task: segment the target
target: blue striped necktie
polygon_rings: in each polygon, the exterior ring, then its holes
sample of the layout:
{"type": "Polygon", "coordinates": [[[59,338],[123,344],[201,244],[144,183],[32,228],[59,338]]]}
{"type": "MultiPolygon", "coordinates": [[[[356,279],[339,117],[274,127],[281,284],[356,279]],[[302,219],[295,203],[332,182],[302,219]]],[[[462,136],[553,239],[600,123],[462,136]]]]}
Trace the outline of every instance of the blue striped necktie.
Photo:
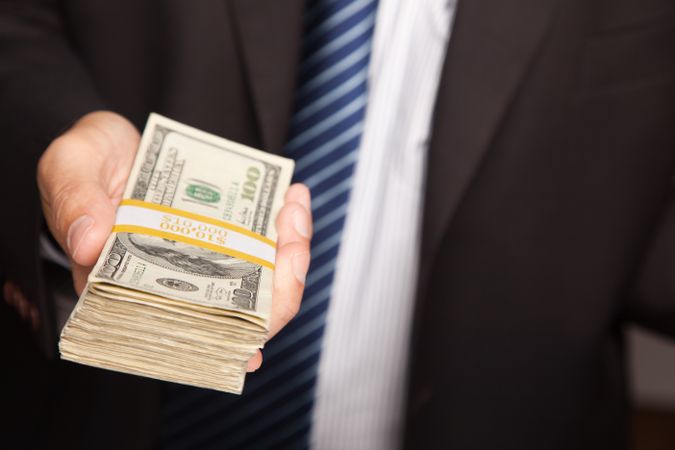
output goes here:
{"type": "Polygon", "coordinates": [[[314,236],[312,242],[312,260],[301,308],[295,319],[266,345],[263,366],[258,372],[248,375],[244,392],[241,397],[173,385],[168,387],[170,399],[163,412],[162,447],[166,449],[307,448],[320,351],[341,236],[344,224],[362,130],[367,96],[367,75],[377,0],[317,0],[309,2],[305,15],[304,45],[289,139],[284,153],[296,161],[295,181],[305,183],[311,190],[314,221],[314,236]]]}

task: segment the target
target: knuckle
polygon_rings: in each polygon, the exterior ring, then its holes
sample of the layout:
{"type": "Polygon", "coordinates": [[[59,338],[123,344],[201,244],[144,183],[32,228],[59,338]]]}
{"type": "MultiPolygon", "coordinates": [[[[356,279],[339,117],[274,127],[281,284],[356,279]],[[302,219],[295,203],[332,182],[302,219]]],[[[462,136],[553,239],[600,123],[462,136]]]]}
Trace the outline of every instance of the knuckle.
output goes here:
{"type": "Polygon", "coordinates": [[[39,181],[45,178],[49,171],[47,159],[48,159],[48,156],[45,152],[40,158],[37,165],[37,175],[38,181],[39,181]]]}
{"type": "Polygon", "coordinates": [[[37,169],[37,174],[38,180],[45,180],[51,173],[54,160],[54,154],[59,146],[57,141],[62,138],[58,138],[50,144],[45,151],[41,156],[38,162],[37,169]]]}
{"type": "Polygon", "coordinates": [[[52,215],[51,220],[56,230],[59,234],[63,234],[67,232],[69,224],[65,223],[64,217],[67,216],[66,212],[69,205],[69,199],[76,193],[77,189],[73,186],[69,184],[65,184],[51,193],[50,198],[51,196],[52,215]]]}
{"type": "Polygon", "coordinates": [[[279,261],[289,260],[293,255],[290,251],[289,247],[287,246],[290,244],[286,244],[279,247],[277,247],[277,251],[276,258],[277,264],[279,264],[279,261]]]}
{"type": "Polygon", "coordinates": [[[290,244],[286,244],[277,248],[276,255],[276,259],[279,260],[288,259],[293,255],[290,251],[290,244]]]}
{"type": "Polygon", "coordinates": [[[309,241],[296,241],[289,244],[290,248],[291,255],[294,255],[304,253],[308,253],[310,250],[310,246],[309,241]]]}
{"type": "Polygon", "coordinates": [[[302,253],[309,252],[309,243],[306,241],[293,241],[286,244],[280,247],[277,251],[277,257],[285,259],[289,259],[298,254],[302,253]]]}
{"type": "Polygon", "coordinates": [[[41,160],[43,160],[46,162],[52,162],[52,160],[58,158],[63,152],[77,144],[77,139],[69,133],[67,131],[66,133],[56,138],[50,143],[45,151],[42,156],[41,160]]]}

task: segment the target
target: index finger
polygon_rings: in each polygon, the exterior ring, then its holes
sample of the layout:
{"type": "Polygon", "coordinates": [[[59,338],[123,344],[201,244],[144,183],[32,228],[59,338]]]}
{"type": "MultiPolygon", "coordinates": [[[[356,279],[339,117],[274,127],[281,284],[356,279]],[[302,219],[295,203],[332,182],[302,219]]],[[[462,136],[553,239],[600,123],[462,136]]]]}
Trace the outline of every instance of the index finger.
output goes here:
{"type": "Polygon", "coordinates": [[[304,287],[305,279],[310,260],[310,242],[312,230],[309,190],[303,185],[297,184],[290,187],[286,195],[286,204],[281,209],[277,218],[278,245],[273,283],[273,293],[270,331],[268,339],[273,336],[294,317],[299,309],[304,287]]]}

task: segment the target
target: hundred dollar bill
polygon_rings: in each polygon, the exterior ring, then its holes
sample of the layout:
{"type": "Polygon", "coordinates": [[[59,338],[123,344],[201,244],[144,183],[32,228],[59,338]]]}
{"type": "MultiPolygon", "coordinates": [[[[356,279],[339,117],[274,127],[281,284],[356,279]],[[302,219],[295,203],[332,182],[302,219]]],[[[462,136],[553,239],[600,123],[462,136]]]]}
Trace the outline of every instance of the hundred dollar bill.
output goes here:
{"type": "Polygon", "coordinates": [[[61,336],[60,349],[63,358],[96,366],[232,392],[241,391],[247,361],[266,339],[271,312],[274,243],[276,239],[275,220],[292,177],[293,161],[253,149],[206,133],[152,113],[146,126],[117,216],[116,225],[89,277],[87,285],[61,336]]]}

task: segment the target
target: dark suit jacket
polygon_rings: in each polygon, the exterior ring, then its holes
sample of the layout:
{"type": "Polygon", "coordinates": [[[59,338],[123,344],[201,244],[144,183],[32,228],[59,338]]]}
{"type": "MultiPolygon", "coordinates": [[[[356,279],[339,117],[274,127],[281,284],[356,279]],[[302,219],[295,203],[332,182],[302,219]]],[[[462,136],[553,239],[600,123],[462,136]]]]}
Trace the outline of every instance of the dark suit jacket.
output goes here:
{"type": "MultiPolygon", "coordinates": [[[[406,448],[499,449],[584,449],[619,448],[624,444],[627,403],[622,325],[631,320],[669,335],[675,335],[675,206],[672,187],[675,164],[675,0],[460,0],[437,102],[428,159],[420,280],[415,321],[405,435],[406,448]]],[[[301,36],[302,0],[207,0],[195,2],[147,0],[17,0],[0,2],[0,136],[4,219],[0,223],[0,255],[4,276],[18,282],[33,300],[44,298],[36,246],[41,222],[34,178],[36,162],[49,140],[85,113],[102,107],[118,111],[140,127],[152,110],[219,135],[278,153],[286,137],[301,36]]],[[[119,401],[117,415],[134,414],[119,401]]]]}

